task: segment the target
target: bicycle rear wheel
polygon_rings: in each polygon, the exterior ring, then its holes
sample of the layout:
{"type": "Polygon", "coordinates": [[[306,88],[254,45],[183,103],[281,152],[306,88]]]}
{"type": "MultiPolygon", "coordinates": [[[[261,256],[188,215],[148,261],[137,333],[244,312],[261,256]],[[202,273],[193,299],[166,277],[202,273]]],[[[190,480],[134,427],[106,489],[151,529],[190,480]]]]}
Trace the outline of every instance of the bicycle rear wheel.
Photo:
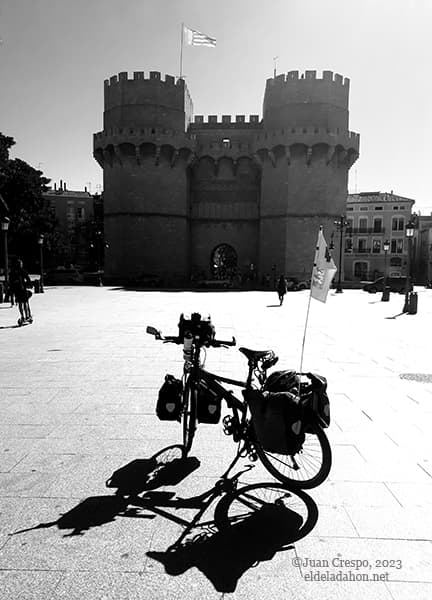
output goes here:
{"type": "Polygon", "coordinates": [[[185,386],[183,401],[182,426],[183,426],[183,455],[186,457],[192,446],[193,441],[196,429],[197,419],[197,391],[196,386],[192,384],[187,379],[185,386]]]}
{"type": "Polygon", "coordinates": [[[313,488],[321,484],[327,477],[330,471],[332,459],[330,445],[326,435],[321,427],[315,425],[311,427],[311,433],[306,433],[304,442],[301,450],[293,456],[269,452],[265,450],[258,441],[255,442],[256,450],[259,458],[266,469],[276,478],[283,483],[288,485],[293,489],[308,489],[313,488]]]}

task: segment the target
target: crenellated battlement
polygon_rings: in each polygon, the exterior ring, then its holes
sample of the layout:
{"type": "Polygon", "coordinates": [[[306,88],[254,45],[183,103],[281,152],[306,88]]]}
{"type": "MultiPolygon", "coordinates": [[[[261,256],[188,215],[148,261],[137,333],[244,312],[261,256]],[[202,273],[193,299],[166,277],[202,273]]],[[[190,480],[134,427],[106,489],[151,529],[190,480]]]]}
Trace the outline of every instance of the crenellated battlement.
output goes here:
{"type": "Polygon", "coordinates": [[[178,139],[178,138],[191,141],[195,141],[195,135],[191,133],[168,128],[154,127],[112,127],[96,133],[94,135],[94,141],[105,141],[110,138],[123,138],[127,139],[132,138],[150,138],[155,140],[173,138],[178,139]]]}
{"type": "Polygon", "coordinates": [[[191,129],[213,129],[236,128],[240,129],[245,128],[261,128],[262,126],[259,115],[249,115],[248,121],[245,115],[235,115],[235,118],[231,115],[223,115],[220,117],[217,115],[209,115],[206,120],[203,115],[196,115],[193,122],[190,125],[191,129]]]}
{"type": "Polygon", "coordinates": [[[320,81],[333,83],[337,85],[349,88],[350,79],[328,70],[324,70],[322,73],[322,78],[317,77],[317,70],[307,70],[302,74],[297,70],[292,70],[285,74],[281,74],[267,80],[271,85],[281,85],[294,82],[309,82],[311,81],[320,82],[320,81]]]}
{"type": "Polygon", "coordinates": [[[148,76],[146,79],[144,71],[135,71],[130,78],[128,72],[121,72],[117,75],[115,75],[104,81],[105,88],[108,87],[113,86],[127,82],[139,82],[143,83],[148,82],[151,84],[158,82],[171,86],[175,86],[183,88],[185,87],[185,83],[183,79],[175,79],[175,77],[170,75],[165,75],[165,79],[162,79],[160,71],[150,71],[148,76]]]}

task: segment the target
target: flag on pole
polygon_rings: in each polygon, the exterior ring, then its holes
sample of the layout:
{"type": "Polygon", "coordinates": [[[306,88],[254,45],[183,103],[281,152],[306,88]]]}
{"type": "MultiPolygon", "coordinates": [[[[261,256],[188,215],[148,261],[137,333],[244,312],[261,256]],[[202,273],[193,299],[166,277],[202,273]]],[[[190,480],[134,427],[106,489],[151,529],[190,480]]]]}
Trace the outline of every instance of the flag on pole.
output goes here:
{"type": "Polygon", "coordinates": [[[184,30],[186,45],[199,46],[216,47],[216,39],[197,31],[184,26],[184,30]]]}
{"type": "Polygon", "coordinates": [[[331,283],[337,270],[336,266],[332,258],[322,231],[322,227],[320,227],[317,243],[311,284],[311,296],[317,300],[325,303],[327,298],[331,283]]]}

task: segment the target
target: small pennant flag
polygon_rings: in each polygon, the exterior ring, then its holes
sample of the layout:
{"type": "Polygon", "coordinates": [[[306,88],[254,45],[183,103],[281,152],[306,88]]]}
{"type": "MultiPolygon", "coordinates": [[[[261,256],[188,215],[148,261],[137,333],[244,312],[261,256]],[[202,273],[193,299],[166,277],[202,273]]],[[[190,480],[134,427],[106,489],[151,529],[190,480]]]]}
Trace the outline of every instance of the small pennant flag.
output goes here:
{"type": "Polygon", "coordinates": [[[216,47],[216,39],[195,30],[189,28],[185,26],[184,29],[186,44],[194,46],[199,46],[216,47]]]}
{"type": "Polygon", "coordinates": [[[311,296],[317,300],[325,303],[327,298],[331,283],[337,270],[336,266],[332,258],[328,248],[322,231],[322,227],[320,227],[315,256],[315,260],[312,274],[311,291],[311,296]]]}

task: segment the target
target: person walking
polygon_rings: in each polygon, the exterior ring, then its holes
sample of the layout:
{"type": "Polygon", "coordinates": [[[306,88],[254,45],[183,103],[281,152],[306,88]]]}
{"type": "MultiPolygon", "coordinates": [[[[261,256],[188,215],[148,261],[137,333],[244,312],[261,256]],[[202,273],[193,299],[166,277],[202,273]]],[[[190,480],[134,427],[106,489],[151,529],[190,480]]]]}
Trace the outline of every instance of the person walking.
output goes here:
{"type": "Polygon", "coordinates": [[[285,295],[287,291],[287,287],[285,278],[283,274],[281,274],[277,285],[277,291],[280,303],[281,307],[282,306],[284,298],[285,295]]]}
{"type": "Polygon", "coordinates": [[[20,317],[17,324],[21,325],[27,322],[31,323],[33,319],[32,318],[29,301],[32,293],[28,288],[31,287],[32,283],[28,273],[23,267],[23,263],[20,259],[16,259],[15,263],[14,263],[10,272],[10,290],[14,297],[19,309],[20,317]]]}

